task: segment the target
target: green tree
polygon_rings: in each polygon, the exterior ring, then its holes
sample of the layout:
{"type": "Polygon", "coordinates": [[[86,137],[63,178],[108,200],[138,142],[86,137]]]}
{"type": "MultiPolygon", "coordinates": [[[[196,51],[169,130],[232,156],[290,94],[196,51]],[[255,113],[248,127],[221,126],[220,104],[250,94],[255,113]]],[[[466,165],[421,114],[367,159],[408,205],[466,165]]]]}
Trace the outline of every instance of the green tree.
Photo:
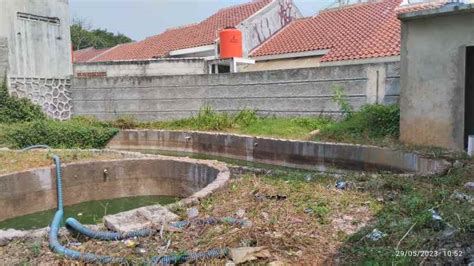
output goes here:
{"type": "Polygon", "coordinates": [[[132,39],[120,33],[115,34],[104,29],[92,29],[92,27],[80,19],[74,19],[73,23],[70,28],[71,32],[71,38],[74,50],[85,49],[83,48],[93,47],[97,49],[107,48],[115,46],[118,44],[132,42],[132,39]]]}

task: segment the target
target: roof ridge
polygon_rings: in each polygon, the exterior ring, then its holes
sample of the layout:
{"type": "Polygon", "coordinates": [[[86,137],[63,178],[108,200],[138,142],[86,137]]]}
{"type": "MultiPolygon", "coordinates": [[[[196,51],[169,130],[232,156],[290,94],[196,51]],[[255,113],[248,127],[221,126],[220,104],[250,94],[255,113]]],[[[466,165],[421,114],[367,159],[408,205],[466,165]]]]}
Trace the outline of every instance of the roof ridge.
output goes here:
{"type": "MultiPolygon", "coordinates": [[[[259,2],[269,1],[267,0],[253,0],[249,2],[247,2],[240,4],[235,5],[221,8],[215,13],[217,13],[224,10],[235,8],[248,5],[260,3],[259,2]]],[[[269,0],[271,2],[275,0],[269,0]]]]}
{"type": "MultiPolygon", "coordinates": [[[[269,42],[274,38],[284,31],[284,29],[285,29],[293,24],[302,20],[304,18],[299,18],[293,20],[285,26],[280,28],[277,32],[273,33],[269,38],[265,40],[249,52],[249,54],[250,56],[260,48],[268,42],[269,42]]],[[[309,19],[312,17],[306,17],[305,19],[309,19]]]]}
{"type": "Polygon", "coordinates": [[[87,51],[93,49],[98,50],[96,49],[92,46],[89,47],[80,49],[73,51],[76,52],[82,52],[87,51]]]}
{"type": "Polygon", "coordinates": [[[399,5],[396,9],[397,12],[402,13],[406,12],[407,11],[427,8],[434,7],[439,7],[445,5],[450,2],[447,0],[438,0],[434,2],[423,2],[410,4],[404,5],[399,5]]]}
{"type": "Polygon", "coordinates": [[[319,11],[317,14],[313,15],[313,17],[323,13],[330,12],[334,12],[347,9],[355,8],[363,6],[372,5],[377,4],[390,2],[396,0],[369,0],[366,2],[362,2],[344,5],[342,6],[324,9],[319,11]]]}
{"type": "Polygon", "coordinates": [[[191,23],[178,26],[166,28],[166,30],[164,32],[172,30],[175,30],[184,28],[193,26],[198,25],[202,22],[193,22],[195,23],[191,23]]]}
{"type": "Polygon", "coordinates": [[[85,62],[94,62],[94,60],[98,58],[103,55],[104,55],[120,46],[121,46],[125,44],[133,44],[133,42],[130,43],[118,44],[115,46],[111,47],[108,49],[99,54],[88,60],[85,62]]]}

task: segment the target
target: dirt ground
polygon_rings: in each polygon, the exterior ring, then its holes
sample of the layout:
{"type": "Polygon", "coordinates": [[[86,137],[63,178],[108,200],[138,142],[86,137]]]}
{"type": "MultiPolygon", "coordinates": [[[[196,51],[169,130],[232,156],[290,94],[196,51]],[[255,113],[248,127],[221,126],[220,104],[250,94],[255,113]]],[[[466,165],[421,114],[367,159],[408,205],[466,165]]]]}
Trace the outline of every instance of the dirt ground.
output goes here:
{"type": "Polygon", "coordinates": [[[124,157],[119,154],[109,153],[103,154],[85,150],[53,150],[50,152],[44,149],[37,149],[26,152],[22,152],[18,150],[0,150],[0,174],[4,174],[35,168],[48,166],[52,166],[52,160],[50,156],[52,153],[60,155],[62,162],[65,163],[77,161],[98,160],[114,159],[124,157]]]}
{"type": "MultiPolygon", "coordinates": [[[[474,255],[474,208],[471,202],[453,199],[453,192],[459,191],[468,195],[473,193],[463,188],[466,181],[470,181],[474,175],[473,166],[469,163],[452,169],[446,175],[431,177],[404,177],[388,174],[364,174],[348,176],[338,176],[302,171],[265,170],[255,174],[244,174],[234,177],[226,187],[197,204],[198,216],[193,219],[232,217],[251,221],[251,226],[223,224],[206,225],[195,223],[182,230],[167,230],[150,237],[128,241],[97,241],[65,235],[61,239],[64,245],[75,250],[113,256],[122,256],[137,264],[151,256],[169,254],[182,255],[188,252],[203,251],[214,248],[267,247],[269,255],[249,263],[280,265],[320,265],[373,263],[407,265],[424,263],[430,264],[455,262],[460,265],[467,264],[474,255]],[[422,250],[441,250],[462,251],[461,257],[399,257],[396,251],[422,250]],[[436,208],[443,219],[443,228],[438,228],[433,223],[431,208],[436,208]],[[375,229],[379,230],[383,235],[380,240],[370,240],[366,236],[375,229]],[[338,179],[344,179],[348,182],[345,190],[337,189],[334,185],[338,179]]],[[[23,264],[78,264],[51,253],[48,247],[46,237],[17,240],[0,249],[0,265],[23,264]]],[[[224,265],[231,257],[199,263],[224,265]]],[[[183,219],[187,219],[188,208],[175,211],[183,219]]]]}
{"type": "MultiPolygon", "coordinates": [[[[224,224],[210,225],[194,224],[181,231],[165,231],[162,238],[159,234],[147,238],[131,240],[135,243],[123,241],[110,242],[76,239],[71,236],[61,238],[65,245],[72,249],[106,255],[123,256],[137,262],[146,257],[165,254],[181,254],[186,251],[203,251],[208,249],[227,247],[245,247],[266,246],[272,255],[259,262],[280,262],[290,264],[321,264],[336,253],[344,238],[370,223],[378,204],[372,202],[368,194],[355,191],[344,191],[334,188],[334,179],[316,175],[304,178],[318,179],[318,182],[307,182],[290,178],[286,179],[248,175],[231,180],[228,186],[202,202],[196,207],[200,213],[195,219],[214,217],[233,217],[250,221],[252,225],[244,227],[237,225],[224,224]]],[[[0,247],[0,263],[15,264],[31,264],[72,263],[49,252],[46,237],[15,241],[4,247],[0,247]]],[[[186,209],[177,210],[182,218],[186,220],[186,209]]],[[[212,261],[219,264],[225,263],[227,259],[212,261]]]]}

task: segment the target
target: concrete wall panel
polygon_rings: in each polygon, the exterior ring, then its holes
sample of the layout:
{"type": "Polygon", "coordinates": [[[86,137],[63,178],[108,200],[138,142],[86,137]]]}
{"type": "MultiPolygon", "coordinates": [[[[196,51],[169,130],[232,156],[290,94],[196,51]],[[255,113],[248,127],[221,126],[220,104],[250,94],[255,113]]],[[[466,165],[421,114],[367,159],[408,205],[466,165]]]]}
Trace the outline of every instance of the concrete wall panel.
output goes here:
{"type": "Polygon", "coordinates": [[[386,102],[396,102],[398,95],[398,77],[395,73],[386,79],[385,70],[390,64],[360,65],[282,70],[211,75],[158,76],[74,79],[73,90],[74,111],[75,115],[94,115],[102,119],[111,119],[126,115],[132,115],[141,120],[164,120],[186,117],[197,112],[203,105],[211,105],[215,110],[233,112],[246,108],[256,109],[263,114],[273,114],[284,116],[329,114],[339,114],[338,106],[332,100],[335,85],[342,87],[350,104],[356,109],[367,103],[372,103],[376,101],[368,99],[369,92],[372,99],[384,99],[386,91],[390,93],[386,102]],[[378,76],[375,71],[380,71],[378,76]]]}
{"type": "Polygon", "coordinates": [[[77,78],[82,76],[87,77],[99,73],[103,76],[109,77],[130,76],[147,76],[170,75],[188,75],[203,74],[207,73],[206,65],[203,59],[170,59],[162,60],[158,59],[156,60],[132,61],[109,62],[87,63],[78,63],[74,64],[74,74],[77,78]]]}

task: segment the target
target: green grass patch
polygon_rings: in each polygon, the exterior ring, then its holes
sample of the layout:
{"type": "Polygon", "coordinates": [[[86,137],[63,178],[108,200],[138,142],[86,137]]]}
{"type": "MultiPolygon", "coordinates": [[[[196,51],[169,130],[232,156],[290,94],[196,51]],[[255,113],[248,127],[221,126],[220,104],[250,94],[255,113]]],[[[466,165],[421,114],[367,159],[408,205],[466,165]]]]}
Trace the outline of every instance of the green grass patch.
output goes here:
{"type": "MultiPolygon", "coordinates": [[[[191,117],[182,119],[167,121],[141,122],[136,121],[133,117],[125,116],[109,123],[114,127],[125,129],[139,128],[154,129],[185,130],[212,131],[229,132],[259,136],[281,137],[283,138],[302,139],[307,138],[309,133],[314,130],[319,129],[333,122],[330,118],[321,116],[315,117],[282,118],[271,116],[264,117],[258,115],[255,110],[245,109],[233,114],[215,111],[209,106],[205,106],[195,115],[191,117]]],[[[93,118],[84,117],[79,119],[95,123],[93,118]]]]}
{"type": "Polygon", "coordinates": [[[284,118],[271,117],[267,118],[261,118],[246,126],[236,130],[238,133],[251,135],[276,137],[300,139],[307,138],[309,133],[314,130],[323,128],[332,122],[331,119],[324,117],[312,117],[290,118],[284,118]]]}
{"type": "MultiPolygon", "coordinates": [[[[399,134],[399,107],[395,105],[365,105],[358,111],[353,111],[343,103],[343,98],[339,97],[337,100],[338,104],[344,106],[343,118],[338,120],[323,116],[301,117],[289,117],[259,116],[255,110],[245,109],[233,114],[215,111],[209,106],[202,107],[196,115],[188,118],[168,121],[140,122],[129,116],[122,117],[114,121],[109,122],[111,126],[123,129],[130,129],[134,128],[151,129],[186,130],[229,132],[257,136],[263,136],[293,139],[310,139],[322,141],[326,141],[379,144],[386,145],[396,142],[399,134]],[[309,134],[316,130],[320,130],[319,134],[309,134]]],[[[77,118],[95,124],[100,123],[92,118],[77,118]]]]}

